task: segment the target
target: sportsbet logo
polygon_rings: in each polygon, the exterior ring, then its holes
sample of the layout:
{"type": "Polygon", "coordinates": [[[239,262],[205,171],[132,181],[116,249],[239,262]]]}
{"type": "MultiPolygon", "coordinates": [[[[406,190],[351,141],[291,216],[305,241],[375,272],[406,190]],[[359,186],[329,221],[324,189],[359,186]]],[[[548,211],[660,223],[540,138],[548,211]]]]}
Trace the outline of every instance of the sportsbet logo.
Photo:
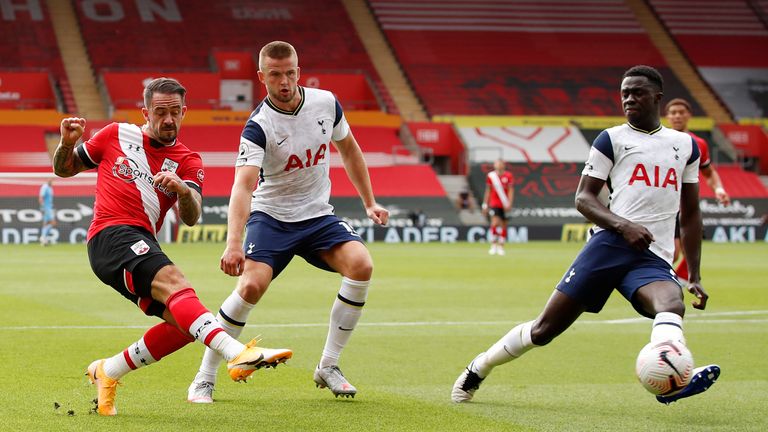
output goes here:
{"type": "Polygon", "coordinates": [[[114,176],[119,178],[128,183],[132,183],[137,179],[143,179],[152,185],[152,179],[150,175],[140,170],[137,163],[130,159],[120,155],[116,160],[112,170],[114,176]]]}
{"type": "MultiPolygon", "coordinates": [[[[155,187],[167,196],[171,197],[173,193],[168,191],[167,188],[154,185],[153,179],[151,174],[143,171],[139,168],[137,163],[129,158],[120,155],[115,161],[112,170],[115,177],[119,178],[127,183],[132,183],[139,179],[143,180],[153,187],[155,187]]],[[[202,170],[198,174],[198,178],[203,177],[202,170]]],[[[173,164],[179,165],[174,162],[167,159],[165,159],[173,164]]],[[[173,165],[173,172],[177,168],[173,165]]]]}

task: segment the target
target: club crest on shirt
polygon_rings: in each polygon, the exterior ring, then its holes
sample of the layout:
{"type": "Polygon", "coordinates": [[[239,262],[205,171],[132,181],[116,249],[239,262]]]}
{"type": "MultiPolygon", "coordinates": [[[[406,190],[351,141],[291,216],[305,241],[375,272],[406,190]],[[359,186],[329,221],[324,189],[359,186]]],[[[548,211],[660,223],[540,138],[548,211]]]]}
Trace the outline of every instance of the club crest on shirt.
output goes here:
{"type": "Polygon", "coordinates": [[[161,167],[161,171],[166,171],[173,172],[175,173],[177,168],[179,164],[178,163],[167,158],[166,159],[165,158],[161,167]]]}
{"type": "Polygon", "coordinates": [[[132,251],[138,256],[146,254],[150,249],[150,248],[146,243],[144,240],[140,240],[131,246],[132,251]]]}

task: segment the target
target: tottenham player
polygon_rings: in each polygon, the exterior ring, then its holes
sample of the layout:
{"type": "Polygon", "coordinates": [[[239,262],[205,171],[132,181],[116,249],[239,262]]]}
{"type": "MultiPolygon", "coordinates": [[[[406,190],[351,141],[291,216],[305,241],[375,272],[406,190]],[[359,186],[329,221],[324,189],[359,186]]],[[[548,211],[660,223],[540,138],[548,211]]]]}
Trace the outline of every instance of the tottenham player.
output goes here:
{"type": "MultiPolygon", "coordinates": [[[[624,73],[621,85],[621,98],[627,123],[604,131],[595,139],[576,193],[576,208],[596,225],[593,234],[560,281],[541,313],[535,320],[519,324],[486,351],[478,355],[465,369],[454,384],[451,396],[454,402],[470,401],[481,383],[495,367],[520,357],[530,349],[547,344],[564,331],[584,312],[598,313],[614,289],[618,290],[640,314],[653,319],[651,341],[675,340],[685,343],[682,324],[685,307],[681,288],[671,269],[675,220],[679,208],[684,247],[691,270],[690,292],[696,297],[692,304],[698,310],[706,307],[708,297],[700,282],[699,268],[702,224],[698,201],[698,148],[690,136],[661,126],[659,109],[663,88],[662,76],[649,66],[634,66],[624,73]],[[611,186],[610,209],[601,203],[597,196],[608,180],[611,186]]],[[[695,369],[691,383],[675,396],[656,396],[660,402],[667,403],[703,392],[718,378],[720,370],[715,364],[695,369]]]]}
{"type": "MultiPolygon", "coordinates": [[[[338,150],[350,179],[360,195],[368,217],[377,224],[387,224],[388,211],[376,203],[362,151],[351,132],[340,105],[331,92],[297,86],[300,72],[296,50],[286,42],[273,41],[260,50],[258,77],[267,89],[267,96],[253,112],[242,133],[229,205],[227,243],[220,261],[221,270],[230,276],[239,276],[236,288],[223,302],[218,316],[226,330],[235,337],[240,334],[253,307],[296,254],[319,268],[340,273],[342,277],[341,286],[331,309],[329,330],[321,359],[314,373],[314,380],[319,387],[328,387],[335,396],[354,396],[357,390],[345,378],[338,366],[339,357],[358,321],[367,295],[373,268],[371,256],[353,229],[334,215],[330,200],[329,160],[331,140],[338,150]]],[[[188,390],[188,401],[211,404],[220,355],[206,348],[200,368],[188,390]]]]}
{"type": "Polygon", "coordinates": [[[53,166],[56,176],[70,177],[88,169],[98,169],[94,217],[87,234],[87,248],[91,267],[100,280],[109,285],[148,315],[153,315],[165,320],[147,331],[141,339],[112,357],[91,362],[86,374],[98,389],[97,412],[102,415],[116,415],[115,397],[118,380],[128,372],[155,362],[197,339],[229,361],[230,375],[236,381],[245,380],[255,369],[283,362],[292,355],[291,351],[258,348],[253,341],[246,346],[227,334],[217,320],[202,304],[182,273],[162,251],[155,236],[168,210],[177,202],[181,219],[188,225],[195,225],[201,213],[201,195],[204,173],[201,157],[178,141],[177,135],[187,109],[184,103],[186,90],[177,80],[159,77],[145,87],[143,113],[146,123],[143,127],[122,123],[113,123],[102,129],[86,142],[75,146],[83,134],[86,121],[81,118],[66,118],[61,121],[61,140],[55,152],[53,166]]]}
{"type": "MultiPolygon", "coordinates": [[[[690,103],[684,99],[680,98],[676,98],[669,101],[665,106],[666,118],[672,128],[678,131],[687,133],[694,139],[698,146],[701,155],[699,167],[700,172],[704,177],[708,185],[715,193],[716,198],[719,203],[726,206],[730,205],[730,198],[723,186],[722,182],[718,173],[711,164],[707,142],[702,138],[691,132],[688,128],[688,124],[691,118],[692,112],[690,103]]],[[[688,281],[688,266],[684,254],[675,267],[675,271],[679,278],[685,281],[688,281]]],[[[675,245],[673,262],[676,262],[681,253],[681,249],[679,227],[679,222],[675,232],[675,245]]]]}
{"type": "Polygon", "coordinates": [[[503,159],[497,159],[494,164],[494,169],[487,174],[486,179],[486,187],[483,199],[482,212],[484,216],[490,216],[490,235],[491,247],[489,250],[489,255],[505,255],[504,246],[507,234],[507,213],[511,210],[514,196],[514,180],[512,174],[506,170],[506,165],[503,159]]]}

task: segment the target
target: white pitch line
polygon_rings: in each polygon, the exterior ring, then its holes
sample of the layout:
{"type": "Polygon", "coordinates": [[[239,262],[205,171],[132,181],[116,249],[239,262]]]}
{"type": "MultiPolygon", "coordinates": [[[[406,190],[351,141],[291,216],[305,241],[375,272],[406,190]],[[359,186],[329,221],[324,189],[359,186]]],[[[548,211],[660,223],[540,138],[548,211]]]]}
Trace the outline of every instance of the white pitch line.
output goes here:
{"type": "MultiPolygon", "coordinates": [[[[451,326],[490,326],[505,325],[509,326],[519,323],[516,321],[418,321],[414,322],[384,322],[362,323],[357,325],[363,327],[428,327],[451,326]]],[[[750,323],[755,324],[768,323],[768,318],[762,319],[708,319],[713,316],[743,316],[768,315],[768,310],[758,310],[754,311],[738,311],[707,313],[699,313],[686,318],[686,323],[707,324],[733,324],[750,323]]],[[[148,325],[91,325],[71,326],[0,326],[0,330],[57,330],[100,329],[106,330],[117,329],[145,329],[148,325]]],[[[327,328],[328,322],[322,323],[295,323],[247,324],[248,328],[327,328]]],[[[575,324],[609,325],[624,324],[651,323],[651,319],[642,317],[610,320],[577,320],[575,324]]]]}

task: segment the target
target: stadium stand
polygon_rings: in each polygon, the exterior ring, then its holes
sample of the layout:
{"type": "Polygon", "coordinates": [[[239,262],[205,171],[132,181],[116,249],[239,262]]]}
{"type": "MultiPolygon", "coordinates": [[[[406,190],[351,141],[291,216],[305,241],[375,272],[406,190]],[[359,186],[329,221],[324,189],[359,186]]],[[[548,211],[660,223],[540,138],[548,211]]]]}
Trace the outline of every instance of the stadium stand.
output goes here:
{"type": "Polygon", "coordinates": [[[0,133],[3,137],[3,141],[0,147],[0,172],[22,172],[27,171],[50,172],[50,158],[46,149],[46,133],[57,133],[56,128],[41,126],[15,126],[0,126],[0,133]]]}
{"type": "Polygon", "coordinates": [[[590,145],[576,127],[462,127],[457,129],[467,148],[471,163],[482,162],[490,162],[499,158],[509,162],[542,163],[583,162],[588,155],[590,145]]]}
{"type": "Polygon", "coordinates": [[[276,38],[275,28],[279,28],[279,39],[291,41],[300,53],[300,64],[305,72],[361,73],[373,82],[390,113],[395,109],[350,22],[344,8],[338,0],[315,2],[292,0],[267,4],[227,0],[212,3],[204,0],[171,0],[162,3],[123,1],[99,2],[75,2],[83,36],[95,70],[100,73],[106,71],[150,71],[154,73],[191,72],[209,72],[216,67],[215,52],[231,50],[250,52],[253,57],[264,44],[276,38]],[[211,26],[211,22],[225,22],[228,24],[211,26]]]}
{"type": "MultiPolygon", "coordinates": [[[[574,127],[477,127],[461,126],[457,131],[467,146],[470,161],[469,176],[470,187],[475,197],[482,197],[486,186],[486,174],[493,169],[493,161],[499,157],[507,161],[507,168],[515,177],[515,200],[511,215],[514,224],[543,225],[577,223],[584,222],[584,217],[575,210],[573,200],[590,146],[589,141],[599,134],[598,130],[580,130],[574,127]]],[[[768,199],[768,191],[755,173],[746,171],[736,164],[717,165],[723,185],[733,199],[768,199]]],[[[705,182],[700,182],[700,198],[714,201],[715,195],[705,182]]]]}
{"type": "Polygon", "coordinates": [[[718,0],[703,2],[688,0],[650,0],[650,3],[673,37],[705,79],[715,90],[737,118],[758,118],[768,116],[768,55],[768,27],[764,3],[741,0],[718,0]]]}
{"type": "Polygon", "coordinates": [[[668,91],[685,97],[688,93],[670,70],[625,3],[620,0],[600,1],[560,1],[555,8],[550,3],[527,2],[502,3],[490,1],[460,1],[447,3],[435,0],[407,3],[391,0],[374,0],[369,3],[406,73],[430,114],[517,115],[620,115],[616,94],[618,76],[632,64],[648,64],[660,68],[666,79],[668,91]]]}
{"type": "MultiPolygon", "coordinates": [[[[455,120],[443,123],[413,122],[398,114],[370,59],[341,0],[264,2],[183,0],[71,0],[90,61],[111,105],[111,119],[141,124],[140,95],[145,79],[162,75],[178,76],[190,90],[189,111],[180,139],[202,155],[206,168],[204,224],[219,221],[225,210],[234,173],[233,160],[240,131],[251,107],[265,96],[255,77],[257,49],[276,35],[297,45],[301,58],[303,86],[330,89],[339,97],[367,160],[378,200],[392,210],[392,226],[409,226],[413,212],[428,214],[428,226],[485,223],[460,219],[442,173],[462,177],[462,191],[471,188],[477,198],[483,192],[485,175],[494,159],[503,157],[517,180],[512,224],[559,229],[559,224],[584,222],[573,206],[573,196],[590,143],[607,117],[622,122],[618,98],[618,78],[628,66],[644,62],[659,68],[666,78],[666,95],[691,99],[695,116],[700,119],[704,111],[679,80],[624,0],[558,0],[551,2],[479,0],[367,1],[404,72],[429,113],[455,120]],[[223,91],[240,80],[252,82],[247,95],[230,105],[223,91]],[[507,116],[527,116],[512,123],[467,125],[454,119],[480,116],[492,123],[507,116]]],[[[51,176],[49,151],[58,131],[57,109],[76,113],[52,25],[59,14],[47,2],[19,1],[6,4],[0,34],[8,43],[0,45],[0,109],[14,109],[0,116],[0,131],[6,139],[0,146],[0,205],[23,212],[35,208],[38,185],[51,176]]],[[[704,4],[666,0],[650,0],[654,10],[690,60],[731,107],[725,93],[733,90],[717,83],[712,74],[735,81],[739,97],[757,105],[740,117],[765,117],[766,49],[765,2],[710,0],[704,4]]],[[[758,166],[768,161],[764,128],[744,125],[707,127],[710,145],[729,138],[741,158],[752,158],[758,166]],[[742,140],[746,133],[759,139],[742,140]]],[[[328,154],[333,185],[331,201],[339,215],[367,226],[356,191],[346,176],[338,153],[331,145],[328,154]]],[[[768,201],[768,193],[755,174],[722,162],[716,166],[733,199],[768,201]]],[[[82,176],[55,180],[64,212],[79,212],[84,219],[92,202],[94,177],[82,176]]],[[[108,122],[89,119],[87,136],[108,122]]],[[[712,203],[713,192],[703,183],[700,196],[712,203]]]]}
{"type": "Polygon", "coordinates": [[[57,109],[56,97],[53,90],[53,84],[51,76],[48,71],[35,72],[30,71],[14,72],[0,71],[0,109],[17,109],[21,110],[36,109],[57,109]]]}
{"type": "Polygon", "coordinates": [[[2,12],[0,30],[0,38],[3,42],[0,46],[0,96],[0,108],[29,109],[54,109],[58,107],[54,89],[66,80],[54,33],[51,27],[48,11],[43,1],[4,5],[2,12]]]}
{"type": "MultiPolygon", "coordinates": [[[[397,210],[392,219],[405,219],[410,210],[420,209],[442,224],[459,224],[460,222],[435,173],[429,165],[422,164],[410,154],[398,137],[398,129],[394,127],[353,125],[353,131],[364,153],[378,201],[397,210]]],[[[206,167],[205,195],[212,198],[211,202],[226,203],[234,177],[234,163],[241,126],[185,126],[179,136],[187,145],[200,152],[206,167]]],[[[341,216],[358,219],[362,217],[360,200],[354,187],[347,177],[338,153],[332,145],[329,152],[330,163],[330,174],[332,185],[331,197],[337,213],[341,216]]]]}
{"type": "MultiPolygon", "coordinates": [[[[103,84],[107,90],[110,100],[110,105],[115,109],[138,109],[144,106],[142,94],[146,82],[158,76],[157,74],[134,72],[125,72],[103,71],[101,75],[103,84]]],[[[189,109],[221,109],[220,85],[221,79],[217,73],[205,72],[174,72],[172,76],[183,83],[189,94],[185,101],[189,109]]]]}
{"type": "MultiPolygon", "coordinates": [[[[435,223],[451,225],[461,224],[435,173],[429,165],[422,164],[407,152],[398,137],[397,128],[377,126],[355,126],[354,130],[368,161],[370,174],[379,201],[394,209],[393,222],[407,220],[409,212],[418,209],[426,213],[435,223]]],[[[46,148],[46,134],[57,134],[57,128],[42,126],[0,126],[0,133],[7,138],[0,147],[0,199],[15,197],[36,197],[41,183],[47,178],[52,178],[50,157],[46,148]]],[[[182,128],[180,139],[187,145],[200,153],[206,167],[206,182],[204,188],[205,203],[208,208],[226,204],[234,177],[234,161],[242,126],[203,126],[189,125],[182,128]]],[[[330,175],[332,183],[332,201],[340,216],[359,219],[363,217],[360,201],[352,184],[347,177],[339,155],[331,145],[330,158],[330,175]]],[[[57,197],[79,199],[81,203],[92,203],[94,178],[78,176],[70,179],[56,179],[57,197]]],[[[89,137],[108,122],[89,122],[85,135],[89,137]]],[[[28,198],[33,203],[36,198],[28,198]]]]}

